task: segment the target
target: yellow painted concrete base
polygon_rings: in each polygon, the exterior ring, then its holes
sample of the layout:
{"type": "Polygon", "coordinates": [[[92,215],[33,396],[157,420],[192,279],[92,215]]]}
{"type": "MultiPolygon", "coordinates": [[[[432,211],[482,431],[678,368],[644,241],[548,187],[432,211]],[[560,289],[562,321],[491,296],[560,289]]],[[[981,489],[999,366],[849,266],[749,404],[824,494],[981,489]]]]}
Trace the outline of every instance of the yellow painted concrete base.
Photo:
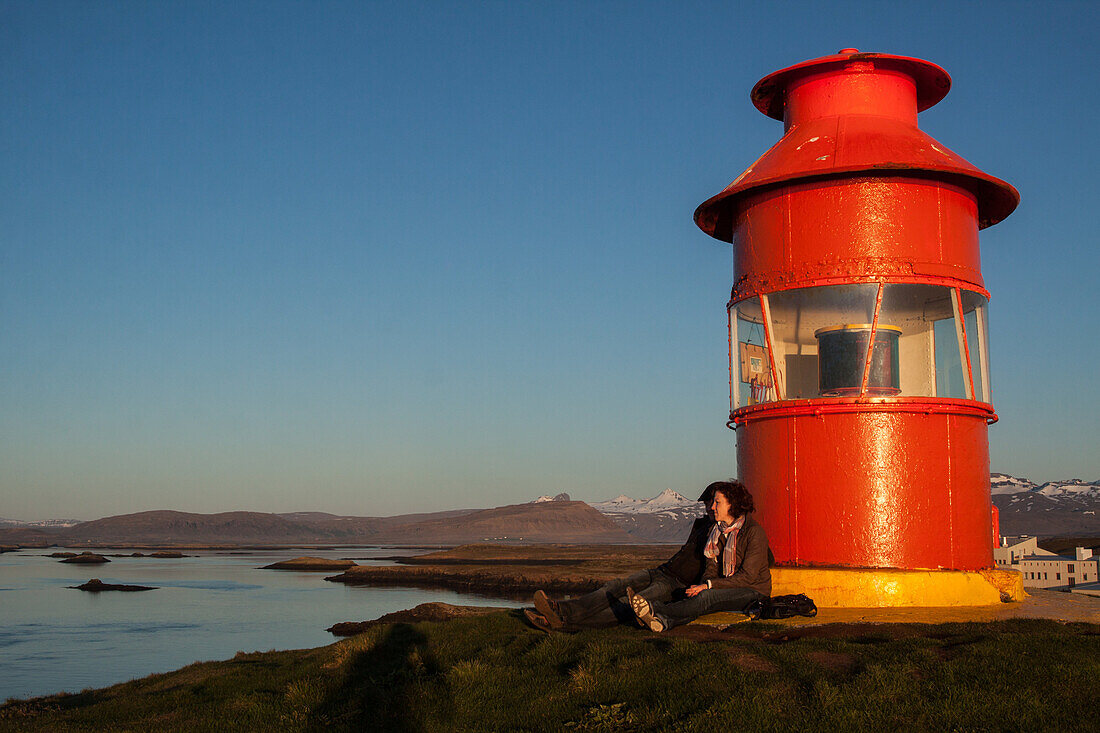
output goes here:
{"type": "Polygon", "coordinates": [[[949,607],[994,605],[1007,601],[1022,601],[1025,597],[1021,574],[1015,571],[997,570],[978,571],[866,569],[795,567],[772,567],[772,596],[803,593],[811,598],[819,608],[949,607]]]}

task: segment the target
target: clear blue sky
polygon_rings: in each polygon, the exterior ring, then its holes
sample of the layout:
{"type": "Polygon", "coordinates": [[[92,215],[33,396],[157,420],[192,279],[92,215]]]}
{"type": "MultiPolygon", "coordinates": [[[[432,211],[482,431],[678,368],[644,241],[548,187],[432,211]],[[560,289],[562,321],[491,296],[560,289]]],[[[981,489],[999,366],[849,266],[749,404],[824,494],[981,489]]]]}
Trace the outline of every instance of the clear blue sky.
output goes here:
{"type": "Polygon", "coordinates": [[[978,166],[1015,184],[1024,199],[1016,214],[982,234],[983,269],[990,292],[993,401],[1002,421],[990,429],[992,469],[1036,479],[1100,478],[1097,203],[1100,199],[1096,136],[1100,22],[1097,3],[798,3],[4,2],[0,14],[0,517],[90,517],[148,509],[322,511],[374,515],[515,503],[560,490],[586,500],[652,495],[669,486],[687,493],[734,471],[734,434],[723,426],[728,413],[725,314],[733,264],[730,249],[696,229],[691,214],[779,138],[782,125],[759,114],[747,100],[751,85],[772,70],[849,47],[923,57],[946,67],[955,84],[947,99],[921,116],[921,127],[978,166]]]}

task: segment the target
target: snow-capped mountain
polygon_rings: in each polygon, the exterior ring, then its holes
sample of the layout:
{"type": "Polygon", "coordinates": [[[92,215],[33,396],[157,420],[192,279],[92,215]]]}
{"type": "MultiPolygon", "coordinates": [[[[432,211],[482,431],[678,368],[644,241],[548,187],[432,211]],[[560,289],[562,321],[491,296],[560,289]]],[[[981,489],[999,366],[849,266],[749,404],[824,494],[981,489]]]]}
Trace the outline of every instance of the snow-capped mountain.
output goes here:
{"type": "Polygon", "coordinates": [[[1079,479],[1073,479],[1065,481],[1048,482],[1038,486],[1026,478],[1018,478],[994,472],[991,476],[991,487],[993,495],[1011,495],[1029,492],[1040,494],[1051,498],[1076,499],[1100,498],[1100,482],[1086,482],[1079,479]]]}
{"type": "Polygon", "coordinates": [[[1035,484],[1026,479],[1022,479],[999,473],[992,473],[990,477],[991,481],[991,491],[992,495],[1009,495],[1029,491],[1035,488],[1035,484]]]}
{"type": "Polygon", "coordinates": [[[1077,479],[1049,482],[1038,486],[1029,480],[1001,474],[991,474],[992,499],[999,511],[1001,535],[1026,534],[1041,536],[1064,535],[1100,535],[1100,482],[1087,482],[1077,479]]]}
{"type": "Polygon", "coordinates": [[[1100,499],[1100,483],[1087,483],[1078,479],[1074,479],[1066,482],[1049,482],[1039,487],[1036,491],[1044,496],[1074,500],[1091,498],[1100,499]]]}
{"type": "Polygon", "coordinates": [[[638,507],[645,504],[645,500],[631,498],[625,494],[621,494],[614,498],[603,502],[593,503],[590,505],[605,513],[611,512],[614,513],[629,513],[637,511],[638,507]]]}
{"type": "Polygon", "coordinates": [[[636,499],[623,494],[606,501],[590,504],[617,524],[639,542],[678,543],[685,539],[693,522],[705,514],[705,506],[700,502],[692,500],[671,489],[666,489],[651,499],[636,499]]]}
{"type": "Polygon", "coordinates": [[[702,516],[706,510],[701,502],[691,500],[672,489],[666,489],[659,494],[647,500],[635,499],[625,495],[620,495],[607,501],[590,504],[604,514],[617,513],[636,513],[653,514],[661,512],[689,513],[694,517],[702,516]]]}

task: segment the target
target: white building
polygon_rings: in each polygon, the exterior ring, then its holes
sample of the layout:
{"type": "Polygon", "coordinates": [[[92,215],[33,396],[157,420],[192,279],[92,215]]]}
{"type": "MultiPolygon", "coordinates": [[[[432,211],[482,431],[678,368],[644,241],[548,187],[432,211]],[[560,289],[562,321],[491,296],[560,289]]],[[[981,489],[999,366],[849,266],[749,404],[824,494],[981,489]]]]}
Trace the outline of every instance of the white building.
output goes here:
{"type": "Polygon", "coordinates": [[[994,548],[994,559],[998,567],[1002,569],[1020,570],[1019,563],[1024,556],[1054,556],[1054,553],[1039,548],[1037,544],[1038,537],[1002,537],[1002,546],[994,548]]]}
{"type": "Polygon", "coordinates": [[[1094,557],[1091,549],[1077,547],[1073,556],[1057,555],[1038,547],[1036,537],[1029,537],[1010,545],[1006,543],[1002,547],[994,548],[994,557],[999,568],[1015,570],[1021,572],[1024,587],[1060,589],[1071,589],[1080,584],[1092,584],[1100,581],[1100,559],[1094,557]]]}

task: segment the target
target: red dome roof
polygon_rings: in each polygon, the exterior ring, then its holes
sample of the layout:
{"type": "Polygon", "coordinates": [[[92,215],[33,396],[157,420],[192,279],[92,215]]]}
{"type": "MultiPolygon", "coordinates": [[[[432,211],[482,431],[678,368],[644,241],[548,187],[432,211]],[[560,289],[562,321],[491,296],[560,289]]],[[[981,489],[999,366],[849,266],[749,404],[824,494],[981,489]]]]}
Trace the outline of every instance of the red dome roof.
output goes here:
{"type": "MultiPolygon", "coordinates": [[[[796,116],[788,107],[792,89],[811,81],[851,74],[853,79],[868,80],[867,74],[906,76],[910,103],[921,111],[940,101],[950,88],[950,79],[940,67],[922,60],[882,54],[861,54],[849,48],[839,54],[805,62],[766,76],[752,90],[754,106],[775,119],[787,119],[789,130],[779,141],[725,189],[699,206],[694,219],[702,230],[720,240],[730,242],[738,201],[758,189],[820,178],[880,176],[924,178],[954,183],[972,191],[978,201],[979,229],[993,225],[1008,216],[1018,205],[1019,193],[1008,183],[985,173],[919,129],[905,117],[873,114],[875,88],[863,84],[851,99],[855,114],[846,114],[845,90],[832,87],[806,94],[833,95],[820,101],[812,98],[796,116]],[[826,116],[814,116],[823,109],[826,116]]],[[[890,102],[895,110],[905,100],[897,95],[890,102]]]]}

